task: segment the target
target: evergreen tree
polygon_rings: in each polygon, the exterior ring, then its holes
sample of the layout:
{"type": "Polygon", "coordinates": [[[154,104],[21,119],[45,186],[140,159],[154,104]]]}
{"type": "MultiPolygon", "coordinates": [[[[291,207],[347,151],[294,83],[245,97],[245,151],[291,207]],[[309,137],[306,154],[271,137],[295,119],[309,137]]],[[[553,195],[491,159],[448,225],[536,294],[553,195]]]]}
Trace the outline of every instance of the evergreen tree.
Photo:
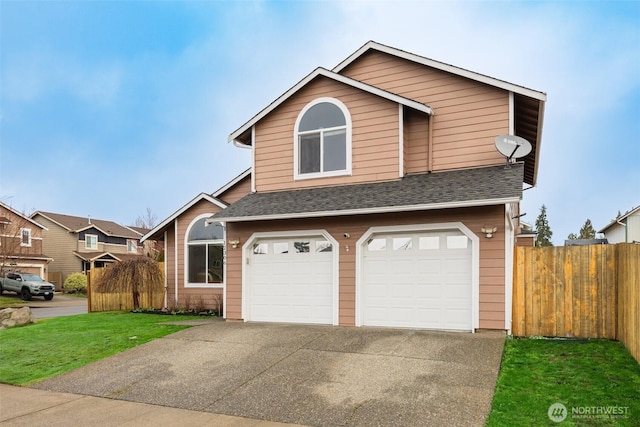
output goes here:
{"type": "Polygon", "coordinates": [[[580,230],[579,234],[579,238],[582,239],[594,239],[596,235],[596,232],[592,225],[590,219],[587,219],[585,223],[580,230]]]}
{"type": "Polygon", "coordinates": [[[535,246],[540,247],[553,246],[551,239],[553,233],[550,228],[547,217],[546,206],[542,205],[539,216],[537,218],[535,223],[537,235],[536,237],[535,246]]]}
{"type": "Polygon", "coordinates": [[[577,240],[578,238],[578,236],[574,233],[570,233],[567,238],[567,240],[577,240]]]}

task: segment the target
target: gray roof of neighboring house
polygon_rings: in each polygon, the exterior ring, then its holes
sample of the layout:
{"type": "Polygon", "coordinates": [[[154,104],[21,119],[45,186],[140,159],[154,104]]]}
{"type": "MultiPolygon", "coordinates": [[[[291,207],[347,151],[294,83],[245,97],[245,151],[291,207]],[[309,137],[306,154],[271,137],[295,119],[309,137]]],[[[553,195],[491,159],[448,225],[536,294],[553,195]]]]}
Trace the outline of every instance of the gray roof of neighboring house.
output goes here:
{"type": "Polygon", "coordinates": [[[497,166],[424,174],[409,175],[397,180],[373,183],[357,184],[249,194],[213,216],[211,218],[230,222],[239,221],[362,214],[477,206],[499,204],[520,199],[522,192],[523,164],[515,164],[508,168],[497,166]]]}
{"type": "Polygon", "coordinates": [[[94,227],[106,234],[112,236],[129,238],[134,239],[139,239],[140,235],[134,231],[128,228],[111,221],[95,219],[94,218],[82,217],[39,211],[37,211],[31,215],[32,218],[38,215],[40,215],[56,223],[69,231],[75,232],[79,232],[89,228],[94,227]]]}

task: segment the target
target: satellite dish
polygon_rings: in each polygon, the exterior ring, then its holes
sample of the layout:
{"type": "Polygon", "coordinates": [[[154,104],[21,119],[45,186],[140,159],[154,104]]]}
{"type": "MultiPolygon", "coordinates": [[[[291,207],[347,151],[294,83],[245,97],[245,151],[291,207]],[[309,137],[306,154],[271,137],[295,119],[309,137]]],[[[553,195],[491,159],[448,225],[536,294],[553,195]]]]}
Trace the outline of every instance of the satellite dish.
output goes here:
{"type": "Polygon", "coordinates": [[[500,135],[495,138],[495,143],[496,149],[506,158],[508,166],[510,160],[521,158],[529,154],[532,149],[531,143],[525,139],[521,137],[513,135],[500,135]]]}

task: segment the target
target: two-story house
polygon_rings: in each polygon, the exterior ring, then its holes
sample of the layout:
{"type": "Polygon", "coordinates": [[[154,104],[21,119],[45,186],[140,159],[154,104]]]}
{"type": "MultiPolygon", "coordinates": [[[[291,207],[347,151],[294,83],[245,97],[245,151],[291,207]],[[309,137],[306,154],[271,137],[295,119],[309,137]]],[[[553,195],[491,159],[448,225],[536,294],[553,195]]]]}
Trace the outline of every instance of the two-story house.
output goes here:
{"type": "Polygon", "coordinates": [[[50,256],[43,253],[43,232],[47,231],[46,227],[4,203],[0,201],[0,271],[15,270],[39,275],[43,279],[48,280],[48,266],[54,259],[50,256]]]}
{"type": "Polygon", "coordinates": [[[164,237],[168,293],[179,293],[220,292],[224,299],[224,317],[235,320],[417,328],[470,331],[481,329],[510,330],[513,249],[519,229],[518,216],[523,184],[536,185],[545,93],[370,41],[331,70],[317,68],[233,132],[228,140],[252,153],[251,171],[212,195],[199,195],[144,237],[164,237]],[[494,146],[498,135],[518,135],[531,143],[532,151],[518,163],[507,163],[494,146]],[[224,190],[231,194],[230,200],[223,201],[224,190]]]}
{"type": "Polygon", "coordinates": [[[143,248],[140,242],[141,233],[111,221],[41,211],[37,211],[30,215],[32,219],[44,225],[47,229],[44,234],[43,245],[44,251],[52,255],[54,259],[49,267],[52,272],[61,272],[63,283],[68,275],[106,266],[111,263],[123,260],[129,257],[143,255],[143,248]]]}

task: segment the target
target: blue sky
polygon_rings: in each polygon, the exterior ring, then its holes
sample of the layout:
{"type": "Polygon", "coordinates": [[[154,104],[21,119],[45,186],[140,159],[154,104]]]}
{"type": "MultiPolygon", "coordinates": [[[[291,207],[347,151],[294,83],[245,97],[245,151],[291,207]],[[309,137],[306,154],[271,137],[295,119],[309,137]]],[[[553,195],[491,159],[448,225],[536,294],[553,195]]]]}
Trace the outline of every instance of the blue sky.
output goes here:
{"type": "Polygon", "coordinates": [[[132,223],[149,208],[162,220],[201,192],[213,192],[250,165],[249,152],[226,143],[228,135],[316,67],[332,68],[369,39],[548,93],[537,186],[523,194],[524,220],[533,223],[544,202],[556,245],[590,218],[597,229],[605,225],[619,212],[640,204],[640,1],[581,2],[379,1],[302,2],[248,1],[0,1],[0,200],[22,211],[41,210],[132,223]]]}

